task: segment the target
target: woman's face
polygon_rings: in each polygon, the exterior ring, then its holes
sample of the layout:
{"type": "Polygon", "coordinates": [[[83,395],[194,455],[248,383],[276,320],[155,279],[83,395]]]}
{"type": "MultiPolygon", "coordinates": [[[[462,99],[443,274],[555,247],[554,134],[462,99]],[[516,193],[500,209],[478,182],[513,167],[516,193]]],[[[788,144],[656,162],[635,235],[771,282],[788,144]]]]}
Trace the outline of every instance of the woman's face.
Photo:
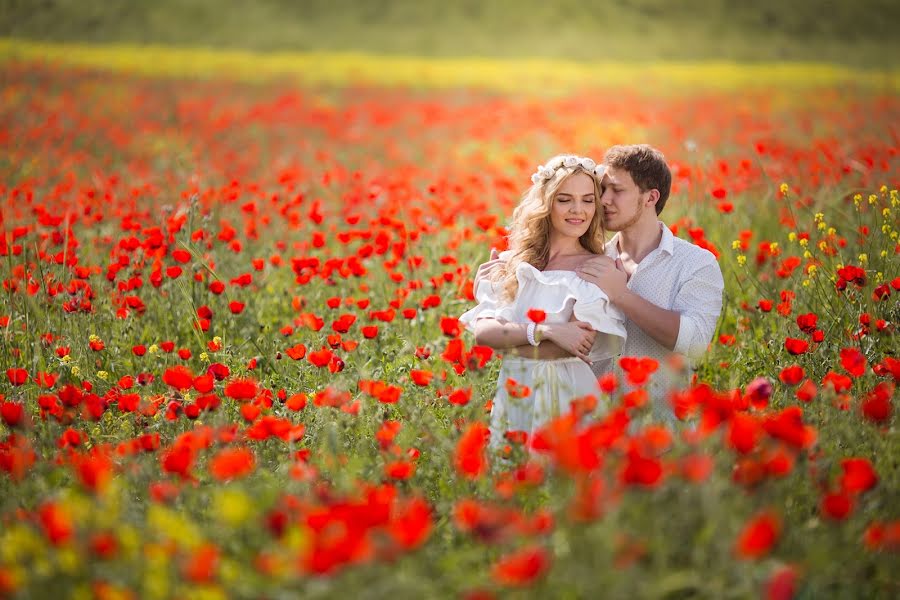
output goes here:
{"type": "Polygon", "coordinates": [[[550,213],[552,232],[566,237],[579,238],[587,231],[596,211],[596,192],[593,178],[585,173],[579,172],[567,178],[557,190],[550,213]]]}

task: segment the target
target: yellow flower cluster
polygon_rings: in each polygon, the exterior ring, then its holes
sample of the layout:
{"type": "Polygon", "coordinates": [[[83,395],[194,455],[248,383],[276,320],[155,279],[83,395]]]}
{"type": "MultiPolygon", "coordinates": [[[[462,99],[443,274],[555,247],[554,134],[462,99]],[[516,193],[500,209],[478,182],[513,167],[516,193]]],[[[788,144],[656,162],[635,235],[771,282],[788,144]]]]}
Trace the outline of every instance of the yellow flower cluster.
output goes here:
{"type": "Polygon", "coordinates": [[[378,55],[356,52],[279,52],[263,53],[235,50],[189,49],[163,46],[97,45],[66,43],[45,43],[0,37],[0,60],[36,60],[155,76],[191,77],[225,75],[234,79],[258,81],[289,77],[307,84],[344,86],[350,84],[428,88],[483,88],[520,93],[595,87],[609,88],[633,83],[636,71],[646,79],[669,85],[727,89],[739,89],[764,85],[778,88],[833,87],[848,85],[900,89],[900,70],[885,72],[868,71],[825,63],[740,63],[724,61],[687,62],[683,61],[618,62],[610,61],[581,62],[570,60],[526,58],[443,58],[378,55]]]}

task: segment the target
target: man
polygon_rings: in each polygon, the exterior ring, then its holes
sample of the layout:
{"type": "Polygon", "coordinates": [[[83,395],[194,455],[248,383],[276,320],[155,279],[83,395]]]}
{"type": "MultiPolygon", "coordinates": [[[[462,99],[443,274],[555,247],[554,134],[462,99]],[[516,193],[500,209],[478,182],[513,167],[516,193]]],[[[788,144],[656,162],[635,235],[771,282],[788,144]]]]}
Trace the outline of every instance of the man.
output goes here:
{"type": "MultiPolygon", "coordinates": [[[[603,210],[605,228],[616,235],[606,243],[606,255],[588,259],[577,272],[580,277],[598,286],[625,315],[627,336],[622,356],[653,357],[661,366],[652,378],[650,386],[654,417],[669,421],[675,417],[667,400],[669,390],[687,385],[687,378],[678,371],[689,372],[689,361],[701,357],[711,341],[722,306],[723,278],[715,257],[708,251],[676,237],[658,218],[668,200],[671,184],[671,173],[662,154],[648,145],[629,145],[610,147],[603,159],[607,167],[599,209],[603,210]]],[[[480,267],[476,277],[484,277],[498,261],[492,253],[492,260],[480,267]]],[[[611,367],[600,364],[595,371],[598,376],[611,367]]]]}

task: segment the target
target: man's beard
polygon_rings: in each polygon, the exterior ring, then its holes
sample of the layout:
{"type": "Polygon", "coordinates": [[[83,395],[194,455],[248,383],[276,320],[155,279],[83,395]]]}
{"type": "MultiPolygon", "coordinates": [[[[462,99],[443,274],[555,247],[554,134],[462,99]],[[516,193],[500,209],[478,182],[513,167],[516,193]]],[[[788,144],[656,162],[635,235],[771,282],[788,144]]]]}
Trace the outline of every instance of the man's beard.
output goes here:
{"type": "Polygon", "coordinates": [[[624,224],[615,228],[611,228],[609,225],[604,224],[606,231],[619,232],[627,229],[634,225],[641,217],[643,208],[642,204],[638,201],[634,215],[624,224]]]}

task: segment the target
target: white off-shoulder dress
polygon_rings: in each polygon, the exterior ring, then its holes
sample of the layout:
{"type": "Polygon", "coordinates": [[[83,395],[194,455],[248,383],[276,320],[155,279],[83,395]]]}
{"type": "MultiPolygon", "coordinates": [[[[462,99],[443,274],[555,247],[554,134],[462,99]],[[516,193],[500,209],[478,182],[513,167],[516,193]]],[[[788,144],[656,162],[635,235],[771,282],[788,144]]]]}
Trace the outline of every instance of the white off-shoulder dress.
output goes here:
{"type": "MultiPolygon", "coordinates": [[[[527,262],[517,266],[518,291],[513,303],[502,301],[498,284],[482,279],[474,292],[478,304],[458,318],[468,329],[474,330],[475,322],[481,318],[495,318],[509,322],[528,323],[527,311],[541,308],[546,314],[545,323],[566,323],[573,317],[590,324],[598,333],[589,355],[591,362],[608,361],[610,371],[614,360],[620,353],[626,336],[624,315],[610,303],[605,293],[595,285],[580,278],[574,271],[556,270],[540,271],[527,262]]],[[[589,365],[577,357],[546,360],[509,355],[503,357],[491,414],[492,444],[499,445],[507,431],[525,431],[531,437],[534,431],[551,419],[568,411],[571,400],[591,394],[598,395],[597,378],[589,365]],[[511,378],[515,383],[514,389],[529,388],[530,394],[523,397],[508,392],[507,383],[511,378]]]]}

